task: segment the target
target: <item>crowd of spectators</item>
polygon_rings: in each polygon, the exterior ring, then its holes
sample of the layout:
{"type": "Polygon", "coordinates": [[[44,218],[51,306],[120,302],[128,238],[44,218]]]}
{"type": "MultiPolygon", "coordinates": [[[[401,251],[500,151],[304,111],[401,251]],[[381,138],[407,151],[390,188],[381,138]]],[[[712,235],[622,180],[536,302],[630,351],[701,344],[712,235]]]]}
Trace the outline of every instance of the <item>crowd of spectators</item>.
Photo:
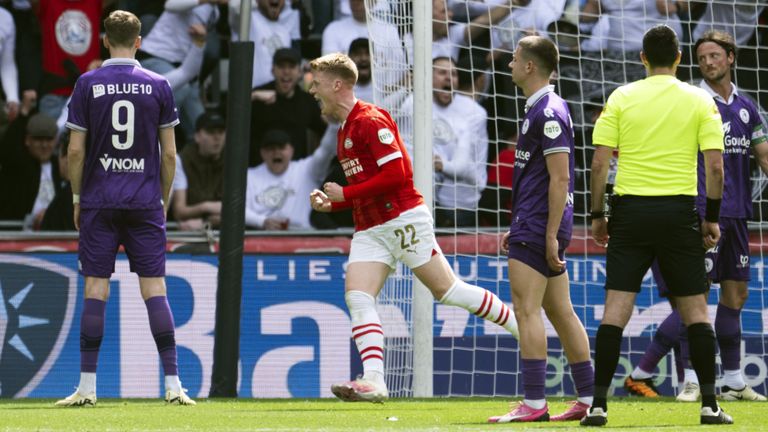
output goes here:
{"type": "MultiPolygon", "coordinates": [[[[765,2],[645,0],[433,0],[433,133],[436,222],[439,227],[506,226],[516,138],[524,100],[512,84],[507,65],[518,39],[536,33],[552,38],[561,51],[561,68],[553,79],[570,105],[577,134],[577,193],[585,194],[591,128],[607,96],[616,87],[645,75],[638,55],[644,30],[657,23],[666,23],[681,36],[684,60],[679,73],[681,80],[698,80],[690,52],[691,42],[713,27],[733,33],[739,47],[735,76],[740,89],[768,107],[768,68],[758,66],[768,40],[765,2]]],[[[141,18],[143,42],[136,56],[143,66],[168,78],[179,110],[177,173],[169,217],[183,231],[219,227],[222,202],[226,90],[216,72],[227,57],[228,41],[239,38],[240,0],[0,0],[0,229],[72,229],[66,162],[67,141],[63,121],[74,82],[80,74],[98,67],[107,56],[100,39],[102,18],[113,9],[128,9],[141,18]]],[[[410,15],[409,2],[389,0],[252,0],[249,37],[255,44],[251,97],[252,103],[246,222],[251,229],[328,229],[353,226],[349,214],[313,214],[306,196],[325,181],[345,182],[334,153],[337,126],[322,116],[317,102],[307,91],[307,60],[333,51],[347,52],[360,69],[356,95],[371,102],[410,81],[404,68],[377,72],[375,92],[373,63],[395,65],[412,63],[413,39],[408,20],[383,19],[388,12],[410,15]]],[[[399,124],[410,148],[413,98],[390,99],[402,115],[399,124]]],[[[583,199],[576,199],[576,213],[584,214],[583,199]]]]}

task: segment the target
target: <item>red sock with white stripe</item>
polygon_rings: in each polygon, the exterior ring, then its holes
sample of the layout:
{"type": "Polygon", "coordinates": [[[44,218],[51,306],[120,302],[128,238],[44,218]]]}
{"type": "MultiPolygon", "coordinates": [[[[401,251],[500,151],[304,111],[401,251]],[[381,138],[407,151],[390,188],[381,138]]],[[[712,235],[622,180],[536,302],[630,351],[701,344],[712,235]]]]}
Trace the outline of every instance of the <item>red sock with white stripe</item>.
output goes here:
{"type": "Polygon", "coordinates": [[[477,316],[486,320],[491,321],[503,327],[517,338],[519,334],[515,317],[511,309],[505,304],[494,294],[489,291],[479,287],[457,279],[455,283],[439,301],[443,304],[457,306],[469,311],[477,316]]]}
{"type": "Polygon", "coordinates": [[[351,316],[352,334],[361,357],[364,371],[364,379],[384,384],[384,369],[383,356],[384,336],[381,322],[375,307],[375,299],[370,295],[361,291],[349,291],[344,295],[351,316]]]}

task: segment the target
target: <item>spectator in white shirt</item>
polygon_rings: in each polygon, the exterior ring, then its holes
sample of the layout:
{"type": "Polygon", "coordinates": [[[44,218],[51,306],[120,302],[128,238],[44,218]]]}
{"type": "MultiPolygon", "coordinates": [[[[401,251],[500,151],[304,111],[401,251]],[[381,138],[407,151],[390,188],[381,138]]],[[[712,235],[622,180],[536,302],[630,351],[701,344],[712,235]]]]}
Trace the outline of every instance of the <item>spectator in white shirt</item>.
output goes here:
{"type": "MultiPolygon", "coordinates": [[[[580,23],[587,24],[606,19],[601,33],[592,32],[592,41],[588,46],[592,49],[606,49],[610,51],[629,52],[632,60],[639,58],[639,52],[642,47],[642,39],[646,30],[658,24],[666,24],[675,31],[678,35],[682,34],[682,25],[678,16],[678,8],[687,8],[687,2],[647,0],[586,0],[580,15],[580,23]]],[[[587,49],[583,42],[582,49],[587,49]]],[[[627,77],[628,81],[634,79],[627,77]]]]}
{"type": "MultiPolygon", "coordinates": [[[[433,142],[435,182],[435,221],[437,226],[448,227],[476,226],[476,213],[481,194],[486,187],[487,177],[486,165],[488,152],[487,113],[478,103],[468,96],[454,92],[458,87],[458,75],[455,65],[449,57],[438,57],[433,60],[433,142]]],[[[404,104],[403,113],[413,113],[413,100],[411,96],[404,104]]],[[[406,139],[411,139],[410,131],[401,128],[401,135],[406,139]]],[[[410,142],[405,142],[411,155],[412,147],[410,142]]],[[[409,126],[410,122],[404,122],[400,124],[409,126]]]]}
{"type": "Polygon", "coordinates": [[[2,89],[5,95],[5,103],[0,109],[5,109],[9,122],[13,121],[18,114],[19,108],[19,91],[18,70],[15,61],[15,52],[16,30],[13,19],[10,13],[4,9],[0,7],[0,83],[2,83],[2,89]]]}
{"type": "MultiPolygon", "coordinates": [[[[188,138],[195,133],[194,126],[197,119],[204,111],[198,83],[194,80],[200,71],[207,32],[213,30],[218,19],[218,8],[213,4],[199,4],[185,0],[168,0],[165,4],[165,9],[146,38],[142,38],[142,45],[136,57],[141,62],[142,66],[159,74],[166,75],[172,83],[175,102],[180,111],[181,126],[188,138]]],[[[209,3],[223,2],[226,0],[214,0],[209,3]]]]}
{"type": "MultiPolygon", "coordinates": [[[[448,57],[457,62],[461,48],[469,49],[474,39],[479,37],[493,27],[497,25],[510,13],[512,5],[522,0],[509,0],[500,5],[489,8],[487,13],[479,15],[466,24],[453,22],[453,13],[448,7],[445,0],[433,0],[432,35],[433,39],[432,54],[433,58],[442,57],[448,57]]],[[[410,63],[413,64],[413,38],[411,33],[405,35],[404,40],[410,63]]]]}
{"type": "Polygon", "coordinates": [[[374,52],[368,54],[376,57],[378,66],[377,72],[377,81],[383,86],[397,85],[403,76],[403,72],[394,69],[405,64],[405,55],[399,35],[395,26],[387,20],[388,11],[380,8],[386,7],[385,2],[380,2],[375,6],[370,21],[366,17],[365,0],[348,0],[352,15],[341,18],[330,23],[323,32],[322,41],[322,55],[337,52],[346,53],[354,40],[361,38],[374,40],[374,52]]]}
{"type": "Polygon", "coordinates": [[[492,48],[510,52],[514,52],[518,41],[523,37],[533,34],[549,37],[547,28],[550,24],[559,20],[563,14],[567,0],[526,0],[519,2],[521,6],[513,8],[512,12],[492,30],[492,48]]]}
{"type": "Polygon", "coordinates": [[[248,227],[266,230],[311,229],[310,220],[311,205],[308,197],[313,190],[319,187],[328,170],[330,160],[335,154],[335,136],[324,140],[311,156],[292,162],[293,147],[290,136],[284,131],[275,129],[265,133],[262,139],[260,151],[263,162],[259,165],[248,170],[247,178],[245,223],[248,227]]]}
{"type": "MultiPolygon", "coordinates": [[[[298,50],[300,37],[300,15],[298,11],[287,6],[285,0],[259,0],[252,2],[255,6],[251,13],[249,40],[254,42],[254,56],[253,65],[252,88],[258,87],[272,81],[272,59],[274,54],[278,49],[292,47],[298,50]]],[[[233,40],[239,40],[240,0],[229,0],[229,20],[232,31],[233,40]]]]}

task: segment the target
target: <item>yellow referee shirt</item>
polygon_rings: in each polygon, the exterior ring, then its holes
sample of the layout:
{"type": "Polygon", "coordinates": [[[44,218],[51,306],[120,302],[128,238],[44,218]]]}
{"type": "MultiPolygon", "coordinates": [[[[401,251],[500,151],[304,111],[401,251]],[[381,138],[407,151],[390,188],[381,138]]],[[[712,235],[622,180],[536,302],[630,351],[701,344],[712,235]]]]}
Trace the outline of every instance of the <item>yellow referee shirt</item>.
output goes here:
{"type": "Polygon", "coordinates": [[[682,82],[670,75],[655,75],[620,87],[611,94],[595,126],[593,137],[593,144],[619,149],[619,160],[614,192],[620,195],[632,195],[647,196],[697,195],[697,162],[699,150],[724,150],[722,120],[713,98],[702,89],[682,82]]]}

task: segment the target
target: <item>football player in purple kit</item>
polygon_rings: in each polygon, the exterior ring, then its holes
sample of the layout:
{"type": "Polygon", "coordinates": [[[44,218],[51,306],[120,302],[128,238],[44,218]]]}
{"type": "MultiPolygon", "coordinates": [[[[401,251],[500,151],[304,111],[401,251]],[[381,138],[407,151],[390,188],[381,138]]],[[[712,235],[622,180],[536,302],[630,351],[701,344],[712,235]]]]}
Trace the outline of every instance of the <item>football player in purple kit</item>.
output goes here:
{"type": "Polygon", "coordinates": [[[105,307],[109,294],[109,279],[114,271],[115,259],[119,246],[124,245],[131,271],[138,274],[141,293],[146,305],[151,329],[162,363],[165,376],[165,402],[183,405],[196,404],[186,394],[178,378],[174,320],[166,297],[165,274],[165,219],[175,167],[175,143],[173,127],[180,123],[169,83],[161,76],[142,68],[134,56],[141,43],[139,19],[131,13],[117,10],[111,13],[104,22],[106,33],[103,41],[111,56],[99,69],[84,74],[78,79],[69,106],[69,116],[66,125],[71,131],[69,150],[69,169],[73,194],[75,227],[80,231],[79,248],[79,268],[85,279],[85,297],[80,326],[81,375],[79,385],[75,393],[57,402],[56,406],[86,406],[96,404],[96,373],[98,353],[104,332],[105,307]]]}
{"type": "MultiPolygon", "coordinates": [[[[740,93],[731,80],[731,69],[735,63],[736,47],[733,37],[724,32],[716,30],[705,33],[693,46],[703,78],[699,85],[713,97],[722,118],[724,133],[724,186],[719,223],[722,236],[717,246],[707,251],[706,264],[710,280],[720,284],[720,295],[714,324],[723,370],[721,396],[722,400],[740,400],[765,401],[766,397],[758,393],[746,384],[741,367],[741,311],[748,297],[748,283],[750,279],[748,219],[752,217],[750,154],[754,154],[756,161],[764,173],[768,174],[768,137],[765,125],[753,100],[740,93]]],[[[659,327],[653,341],[627,380],[636,383],[649,383],[657,363],[681,340],[681,321],[678,311],[673,311],[659,327]]],[[[677,397],[678,401],[695,402],[700,396],[699,381],[688,365],[686,347],[681,350],[686,368],[683,390],[677,397]]],[[[705,206],[704,167],[700,156],[697,207],[702,210],[705,206]]]]}
{"type": "Polygon", "coordinates": [[[508,254],[509,262],[508,272],[514,307],[520,332],[521,375],[524,389],[524,400],[506,414],[489,418],[491,423],[580,420],[592,403],[593,378],[588,337],[571,304],[568,275],[564,259],[564,252],[571,238],[573,218],[574,162],[574,132],[567,103],[554,92],[554,86],[549,84],[551,74],[557,67],[559,56],[556,46],[548,39],[538,36],[521,38],[510,65],[513,80],[527,98],[526,111],[517,143],[512,203],[512,220],[509,232],[502,237],[501,250],[508,254]],[[550,418],[545,396],[547,341],[541,313],[542,308],[558,334],[568,360],[578,397],[565,412],[550,418]]]}

